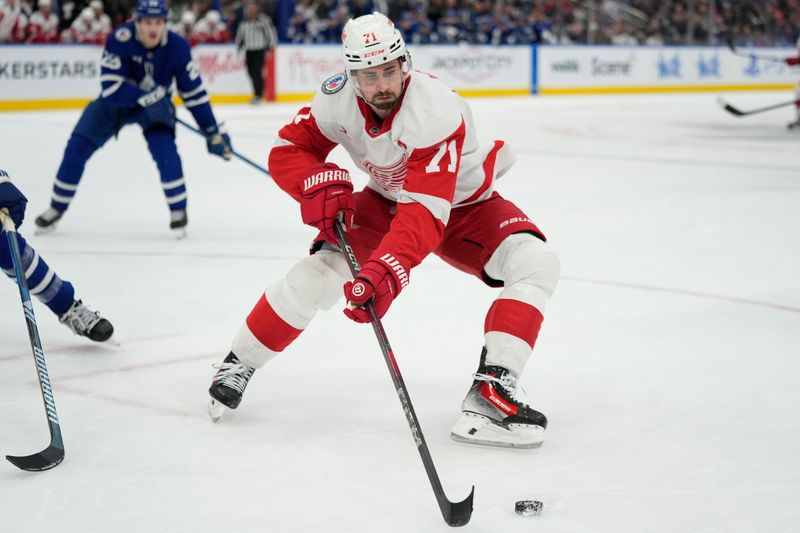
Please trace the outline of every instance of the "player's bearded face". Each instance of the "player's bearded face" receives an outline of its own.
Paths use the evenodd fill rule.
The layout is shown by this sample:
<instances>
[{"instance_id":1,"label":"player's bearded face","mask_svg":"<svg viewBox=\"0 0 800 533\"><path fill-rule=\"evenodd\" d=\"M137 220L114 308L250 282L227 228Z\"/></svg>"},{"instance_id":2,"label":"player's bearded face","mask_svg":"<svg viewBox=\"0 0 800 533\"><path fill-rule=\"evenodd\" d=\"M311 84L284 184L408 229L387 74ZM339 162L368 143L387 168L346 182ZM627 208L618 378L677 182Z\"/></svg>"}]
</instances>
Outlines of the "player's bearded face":
<instances>
[{"instance_id":1,"label":"player's bearded face","mask_svg":"<svg viewBox=\"0 0 800 533\"><path fill-rule=\"evenodd\" d=\"M137 20L137 27L140 41L147 48L153 48L159 44L163 36L166 26L166 20L158 18L152 18L148 17Z\"/></svg>"},{"instance_id":2,"label":"player's bearded face","mask_svg":"<svg viewBox=\"0 0 800 533\"><path fill-rule=\"evenodd\" d=\"M403 85L403 73L399 60L385 64L357 71L357 78L360 90L366 102L375 109L385 111L393 109L401 96Z\"/></svg>"}]
</instances>

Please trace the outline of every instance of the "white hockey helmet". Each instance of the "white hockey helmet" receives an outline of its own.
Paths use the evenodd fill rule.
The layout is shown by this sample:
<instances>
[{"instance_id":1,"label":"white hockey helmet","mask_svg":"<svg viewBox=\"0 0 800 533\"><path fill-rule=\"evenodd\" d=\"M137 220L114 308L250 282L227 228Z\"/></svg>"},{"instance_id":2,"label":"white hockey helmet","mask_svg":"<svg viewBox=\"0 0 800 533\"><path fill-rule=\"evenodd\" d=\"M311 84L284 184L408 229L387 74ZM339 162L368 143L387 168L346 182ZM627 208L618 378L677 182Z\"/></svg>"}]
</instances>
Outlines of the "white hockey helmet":
<instances>
[{"instance_id":1,"label":"white hockey helmet","mask_svg":"<svg viewBox=\"0 0 800 533\"><path fill-rule=\"evenodd\" d=\"M407 52L404 40L400 32L386 16L378 12L348 20L343 29L342 36L342 57L347 70L358 70L380 65L405 56Z\"/></svg>"},{"instance_id":2,"label":"white hockey helmet","mask_svg":"<svg viewBox=\"0 0 800 533\"><path fill-rule=\"evenodd\" d=\"M220 24L222 19L219 11L211 9L207 12L205 16L206 21L210 23L215 25Z\"/></svg>"},{"instance_id":3,"label":"white hockey helmet","mask_svg":"<svg viewBox=\"0 0 800 533\"><path fill-rule=\"evenodd\" d=\"M358 95L362 96L357 80L353 74L355 71L377 66L390 62L396 59L401 59L404 80L411 68L411 59L402 35L390 19L381 13L374 13L347 20L342 32L342 58L345 66L348 79L350 79L354 89Z\"/></svg>"}]
</instances>

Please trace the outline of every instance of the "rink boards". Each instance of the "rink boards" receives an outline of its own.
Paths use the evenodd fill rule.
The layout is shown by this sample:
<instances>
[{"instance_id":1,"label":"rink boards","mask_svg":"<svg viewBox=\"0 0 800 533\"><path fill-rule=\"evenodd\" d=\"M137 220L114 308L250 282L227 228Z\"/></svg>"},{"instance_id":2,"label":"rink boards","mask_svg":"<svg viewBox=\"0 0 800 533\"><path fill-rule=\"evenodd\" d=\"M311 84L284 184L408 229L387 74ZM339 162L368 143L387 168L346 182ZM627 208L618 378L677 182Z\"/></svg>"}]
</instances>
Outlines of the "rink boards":
<instances>
[{"instance_id":1,"label":"rink boards","mask_svg":"<svg viewBox=\"0 0 800 533\"><path fill-rule=\"evenodd\" d=\"M800 74L800 69L788 67L784 62L735 55L725 47L521 46L411 45L410 49L415 69L434 74L465 96L492 96L617 93L791 89ZM0 111L69 108L80 107L98 94L101 47L93 45L1 45L0 50ZM338 45L280 45L265 62L268 99L279 101L307 101L325 78L343 70ZM249 100L251 91L242 57L232 44L195 46L193 54L214 103L242 103ZM798 54L794 48L758 48L758 55L779 59Z\"/></svg>"}]
</instances>

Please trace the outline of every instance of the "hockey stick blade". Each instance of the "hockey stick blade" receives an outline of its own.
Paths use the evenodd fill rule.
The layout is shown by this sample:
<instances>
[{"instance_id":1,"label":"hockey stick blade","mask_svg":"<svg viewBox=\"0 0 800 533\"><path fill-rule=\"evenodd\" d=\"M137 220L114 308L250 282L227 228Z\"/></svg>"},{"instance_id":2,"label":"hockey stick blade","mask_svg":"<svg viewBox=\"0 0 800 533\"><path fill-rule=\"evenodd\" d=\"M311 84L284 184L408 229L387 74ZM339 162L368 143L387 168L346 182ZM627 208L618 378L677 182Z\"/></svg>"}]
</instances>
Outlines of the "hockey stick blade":
<instances>
[{"instance_id":1,"label":"hockey stick blade","mask_svg":"<svg viewBox=\"0 0 800 533\"><path fill-rule=\"evenodd\" d=\"M798 105L800 100L794 100L746 111L741 110L733 106L720 97L718 97L717 100L718 104L726 111L737 117L746 116L760 113L794 105Z\"/></svg>"},{"instance_id":2,"label":"hockey stick blade","mask_svg":"<svg viewBox=\"0 0 800 533\"><path fill-rule=\"evenodd\" d=\"M717 100L718 105L724 110L736 116L743 116L744 113L723 100L721 97L718 97Z\"/></svg>"},{"instance_id":3,"label":"hockey stick blade","mask_svg":"<svg viewBox=\"0 0 800 533\"><path fill-rule=\"evenodd\" d=\"M6 455L7 460L19 468L26 471L42 471L50 469L60 464L63 460L65 456L64 447L52 442L50 446L41 452L27 456L16 456Z\"/></svg>"},{"instance_id":4,"label":"hockey stick blade","mask_svg":"<svg viewBox=\"0 0 800 533\"><path fill-rule=\"evenodd\" d=\"M450 502L445 494L421 428L413 407L406 387L380 319L370 300L363 305L369 314L371 323L405 414L418 451L444 520L449 526L456 527L463 526L469 522L473 508L474 486L466 499L460 502ZM334 220L334 229L339 246L354 278L361 269L361 265L348 241L343 224L343 214L339 213L339 218Z\"/></svg>"},{"instance_id":5,"label":"hockey stick blade","mask_svg":"<svg viewBox=\"0 0 800 533\"><path fill-rule=\"evenodd\" d=\"M474 487L473 486L470 493L467 498L460 502L450 502L445 499L447 506L441 508L443 516L447 524L452 527L458 527L466 525L470 520L473 509Z\"/></svg>"}]
</instances>

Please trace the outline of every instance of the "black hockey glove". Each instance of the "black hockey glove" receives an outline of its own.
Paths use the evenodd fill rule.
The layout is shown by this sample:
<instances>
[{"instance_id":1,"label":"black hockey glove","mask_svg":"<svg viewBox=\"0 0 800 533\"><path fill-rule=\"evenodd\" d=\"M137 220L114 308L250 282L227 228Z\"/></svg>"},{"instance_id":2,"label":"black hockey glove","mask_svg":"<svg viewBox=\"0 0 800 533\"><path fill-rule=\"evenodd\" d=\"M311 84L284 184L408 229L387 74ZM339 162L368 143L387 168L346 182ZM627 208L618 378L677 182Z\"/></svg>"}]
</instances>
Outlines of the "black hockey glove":
<instances>
[{"instance_id":1,"label":"black hockey glove","mask_svg":"<svg viewBox=\"0 0 800 533\"><path fill-rule=\"evenodd\" d=\"M171 100L169 92L162 86L158 86L149 92L138 98L137 103L141 106L150 125L161 124L173 129L175 128L175 110Z\"/></svg>"},{"instance_id":2,"label":"black hockey glove","mask_svg":"<svg viewBox=\"0 0 800 533\"><path fill-rule=\"evenodd\" d=\"M227 161L231 159L232 146L230 137L227 132L223 124L219 124L208 128L204 134L206 136L208 153L221 157Z\"/></svg>"},{"instance_id":3,"label":"black hockey glove","mask_svg":"<svg viewBox=\"0 0 800 533\"><path fill-rule=\"evenodd\" d=\"M27 199L15 185L9 181L9 178L5 171L0 170L0 209L6 208L10 216L16 227L18 227L23 223Z\"/></svg>"}]
</instances>

